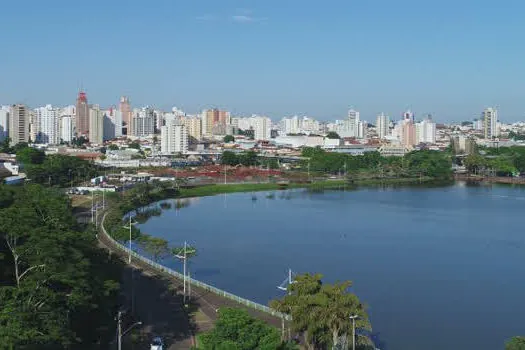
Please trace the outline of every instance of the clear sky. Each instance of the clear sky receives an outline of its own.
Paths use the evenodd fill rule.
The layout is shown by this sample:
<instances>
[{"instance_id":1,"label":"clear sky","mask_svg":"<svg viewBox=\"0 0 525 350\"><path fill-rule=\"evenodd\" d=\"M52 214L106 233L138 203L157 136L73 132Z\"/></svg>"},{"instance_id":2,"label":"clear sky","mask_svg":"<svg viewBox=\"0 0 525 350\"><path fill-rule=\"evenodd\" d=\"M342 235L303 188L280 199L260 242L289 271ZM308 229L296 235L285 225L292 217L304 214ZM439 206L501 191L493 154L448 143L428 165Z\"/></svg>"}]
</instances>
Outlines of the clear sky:
<instances>
[{"instance_id":1,"label":"clear sky","mask_svg":"<svg viewBox=\"0 0 525 350\"><path fill-rule=\"evenodd\" d=\"M362 119L374 121L377 113L384 112L396 118L406 109L411 108L418 117L431 112L437 121L474 119L487 106L498 107L502 121L525 120L525 0L325 0L83 0L11 0L2 2L0 24L0 104L22 102L34 107L48 103L59 105L73 104L81 83L88 94L89 103L116 104L120 95L129 95L134 107L146 104L166 109L176 106L190 113L209 107L227 108L235 114L265 114L275 119L294 114L307 114L320 119L343 118L349 106L361 111Z\"/></svg>"}]
</instances>

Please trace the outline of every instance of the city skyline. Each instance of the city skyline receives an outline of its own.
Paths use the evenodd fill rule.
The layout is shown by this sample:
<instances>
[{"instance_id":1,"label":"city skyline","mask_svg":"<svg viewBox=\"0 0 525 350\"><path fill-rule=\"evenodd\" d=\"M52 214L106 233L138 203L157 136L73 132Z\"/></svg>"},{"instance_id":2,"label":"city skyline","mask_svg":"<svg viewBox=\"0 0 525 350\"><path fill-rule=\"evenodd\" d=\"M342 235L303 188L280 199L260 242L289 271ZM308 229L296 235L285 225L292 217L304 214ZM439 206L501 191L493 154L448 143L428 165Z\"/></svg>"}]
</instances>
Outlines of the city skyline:
<instances>
[{"instance_id":1,"label":"city skyline","mask_svg":"<svg viewBox=\"0 0 525 350\"><path fill-rule=\"evenodd\" d=\"M308 115L323 121L343 118L350 106L360 111L363 119L372 122L382 111L396 119L401 112L410 108L420 116L431 114L440 122L473 120L487 107L497 108L501 121L511 122L523 119L525 112L520 91L525 91L525 73L519 60L525 53L518 43L525 26L520 17L525 5L513 0L502 6L486 1L465 1L460 4L449 0L423 6L418 2L406 0L394 4L385 1L373 4L334 1L327 5L291 1L286 7L275 1L248 4L233 0L217 2L205 1L200 3L164 2L145 4L93 1L86 6L59 0L49 3L33 3L31 13L26 13L22 3L10 2L4 5L7 16L0 25L0 41L18 55L5 55L0 70L1 80L13 82L0 86L0 104L23 103L30 106L71 105L82 86L92 101L104 106L117 105L120 95L130 96L133 106L153 105L165 111L174 105L191 112L214 107L230 111L234 115L265 114L274 120L293 115ZM131 18L139 18L150 25L137 27L129 25ZM486 26L486 18L491 18L491 26ZM115 55L110 52L128 52L122 55ZM26 26L16 26L23 19ZM99 22L109 25L95 26Z\"/></svg>"}]
</instances>

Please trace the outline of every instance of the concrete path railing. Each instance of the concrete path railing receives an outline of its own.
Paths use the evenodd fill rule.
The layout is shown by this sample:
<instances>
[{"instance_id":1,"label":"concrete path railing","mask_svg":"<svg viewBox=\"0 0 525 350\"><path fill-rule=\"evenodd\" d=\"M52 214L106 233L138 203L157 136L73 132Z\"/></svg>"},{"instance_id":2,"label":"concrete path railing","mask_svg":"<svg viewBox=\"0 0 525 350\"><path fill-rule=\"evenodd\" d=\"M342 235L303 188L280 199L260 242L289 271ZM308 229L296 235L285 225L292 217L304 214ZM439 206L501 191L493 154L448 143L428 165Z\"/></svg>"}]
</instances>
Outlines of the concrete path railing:
<instances>
[{"instance_id":1,"label":"concrete path railing","mask_svg":"<svg viewBox=\"0 0 525 350\"><path fill-rule=\"evenodd\" d=\"M187 280L193 285L223 297L234 301L240 304L256 310L258 310L279 318L289 320L290 316L277 311L269 307L252 301L238 296L200 281L187 277ZM126 246L115 240L108 234L104 226L105 214L104 215L101 224L102 234L115 245L119 249L148 265L157 270L168 274L183 281L184 275L172 269L166 267L143 256L131 250L131 251Z\"/></svg>"}]
</instances>

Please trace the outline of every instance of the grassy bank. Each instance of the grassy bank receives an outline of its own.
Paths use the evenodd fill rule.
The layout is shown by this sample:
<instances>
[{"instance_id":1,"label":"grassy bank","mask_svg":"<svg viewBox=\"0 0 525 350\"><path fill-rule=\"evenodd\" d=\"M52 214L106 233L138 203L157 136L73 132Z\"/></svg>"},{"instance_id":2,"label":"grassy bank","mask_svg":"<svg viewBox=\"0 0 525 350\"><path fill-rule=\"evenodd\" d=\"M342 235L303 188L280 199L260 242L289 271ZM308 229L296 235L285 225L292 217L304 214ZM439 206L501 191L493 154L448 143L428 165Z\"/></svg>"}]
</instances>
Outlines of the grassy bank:
<instances>
[{"instance_id":1,"label":"grassy bank","mask_svg":"<svg viewBox=\"0 0 525 350\"><path fill-rule=\"evenodd\" d=\"M380 179L357 179L352 183L345 180L332 180L320 181L312 183L291 183L284 187L274 183L248 184L221 184L207 185L191 188L187 188L181 189L178 198L196 197L203 196L210 196L220 194L240 192L248 192L263 191L285 189L302 188L314 190L321 190L340 189L345 188L349 189L361 186L400 186L446 184L450 183L450 181L437 180L431 177L416 178L402 178Z\"/></svg>"}]
</instances>

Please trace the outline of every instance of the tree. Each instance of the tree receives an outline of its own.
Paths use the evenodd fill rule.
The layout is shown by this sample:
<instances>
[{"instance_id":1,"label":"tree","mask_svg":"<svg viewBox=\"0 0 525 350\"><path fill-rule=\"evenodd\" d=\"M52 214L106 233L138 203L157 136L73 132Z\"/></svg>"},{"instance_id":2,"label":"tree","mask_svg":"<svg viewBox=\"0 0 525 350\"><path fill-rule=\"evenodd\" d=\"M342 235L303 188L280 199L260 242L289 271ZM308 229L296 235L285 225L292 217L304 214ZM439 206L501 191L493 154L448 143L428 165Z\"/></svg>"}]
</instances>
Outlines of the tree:
<instances>
[{"instance_id":1,"label":"tree","mask_svg":"<svg viewBox=\"0 0 525 350\"><path fill-rule=\"evenodd\" d=\"M121 273L119 261L98 248L96 241L91 234L80 231L72 215L69 200L63 193L33 183L18 187L0 186L0 291L1 306L0 310L0 349L32 349L95 348L106 347L114 335L113 318L118 306L118 283Z\"/></svg>"},{"instance_id":2,"label":"tree","mask_svg":"<svg viewBox=\"0 0 525 350\"><path fill-rule=\"evenodd\" d=\"M241 350L266 350L283 349L286 347L281 342L279 331L275 328L269 326L262 321L253 318L245 310L233 308L220 308L218 312L218 318L216 323L214 329L206 333L201 336L202 344L202 349L207 350L225 349L232 350L238 349Z\"/></svg>"},{"instance_id":3,"label":"tree","mask_svg":"<svg viewBox=\"0 0 525 350\"><path fill-rule=\"evenodd\" d=\"M230 135L226 135L225 137L224 135L223 142L226 143L235 142L235 140L234 136Z\"/></svg>"},{"instance_id":4,"label":"tree","mask_svg":"<svg viewBox=\"0 0 525 350\"><path fill-rule=\"evenodd\" d=\"M163 258L166 256L169 251L168 246L168 242L162 238L147 236L149 235L143 235L139 237L139 242L146 252L150 254L155 262L159 262Z\"/></svg>"},{"instance_id":5,"label":"tree","mask_svg":"<svg viewBox=\"0 0 525 350\"><path fill-rule=\"evenodd\" d=\"M28 147L26 147L21 149L16 152L16 157L17 161L26 165L33 164L42 164L46 156L44 152L40 150L34 148Z\"/></svg>"},{"instance_id":6,"label":"tree","mask_svg":"<svg viewBox=\"0 0 525 350\"><path fill-rule=\"evenodd\" d=\"M239 164L239 160L237 156L234 152L228 151L224 151L221 157L221 162L223 165L227 165L234 166L238 164Z\"/></svg>"},{"instance_id":7,"label":"tree","mask_svg":"<svg viewBox=\"0 0 525 350\"><path fill-rule=\"evenodd\" d=\"M525 337L517 336L518 337L514 337L506 343L505 348L505 350L525 350Z\"/></svg>"},{"instance_id":8,"label":"tree","mask_svg":"<svg viewBox=\"0 0 525 350\"><path fill-rule=\"evenodd\" d=\"M140 143L139 143L135 141L131 143L127 146L130 148L140 150L141 148L141 147Z\"/></svg>"},{"instance_id":9,"label":"tree","mask_svg":"<svg viewBox=\"0 0 525 350\"><path fill-rule=\"evenodd\" d=\"M329 139L340 139L340 137L336 132L332 131L328 132L328 133L326 137Z\"/></svg>"},{"instance_id":10,"label":"tree","mask_svg":"<svg viewBox=\"0 0 525 350\"><path fill-rule=\"evenodd\" d=\"M480 170L487 165L487 163L485 159L481 156L476 154L471 154L466 157L463 161L463 163L469 173L479 173Z\"/></svg>"},{"instance_id":11,"label":"tree","mask_svg":"<svg viewBox=\"0 0 525 350\"><path fill-rule=\"evenodd\" d=\"M85 145L85 144L89 142L89 141L86 137L82 136L78 136L80 137L74 137L71 142L72 145L76 147L81 147Z\"/></svg>"},{"instance_id":12,"label":"tree","mask_svg":"<svg viewBox=\"0 0 525 350\"><path fill-rule=\"evenodd\" d=\"M0 153L10 153L13 151L11 147L10 148L11 138L7 137L0 143Z\"/></svg>"},{"instance_id":13,"label":"tree","mask_svg":"<svg viewBox=\"0 0 525 350\"><path fill-rule=\"evenodd\" d=\"M114 144L110 144L108 147L108 150L113 151L119 150L119 146L118 146Z\"/></svg>"},{"instance_id":14,"label":"tree","mask_svg":"<svg viewBox=\"0 0 525 350\"><path fill-rule=\"evenodd\" d=\"M295 331L303 333L308 349L330 346L337 346L341 336L347 336L351 334L351 326L350 315L358 315L359 317L356 323L357 328L370 329L370 326L364 305L360 303L358 297L346 290L352 285L349 281L332 285L322 283L320 274L306 274L297 276L294 282L288 286L288 295L280 300L274 300L269 304L274 309L292 315L292 327Z\"/></svg>"}]
</instances>

